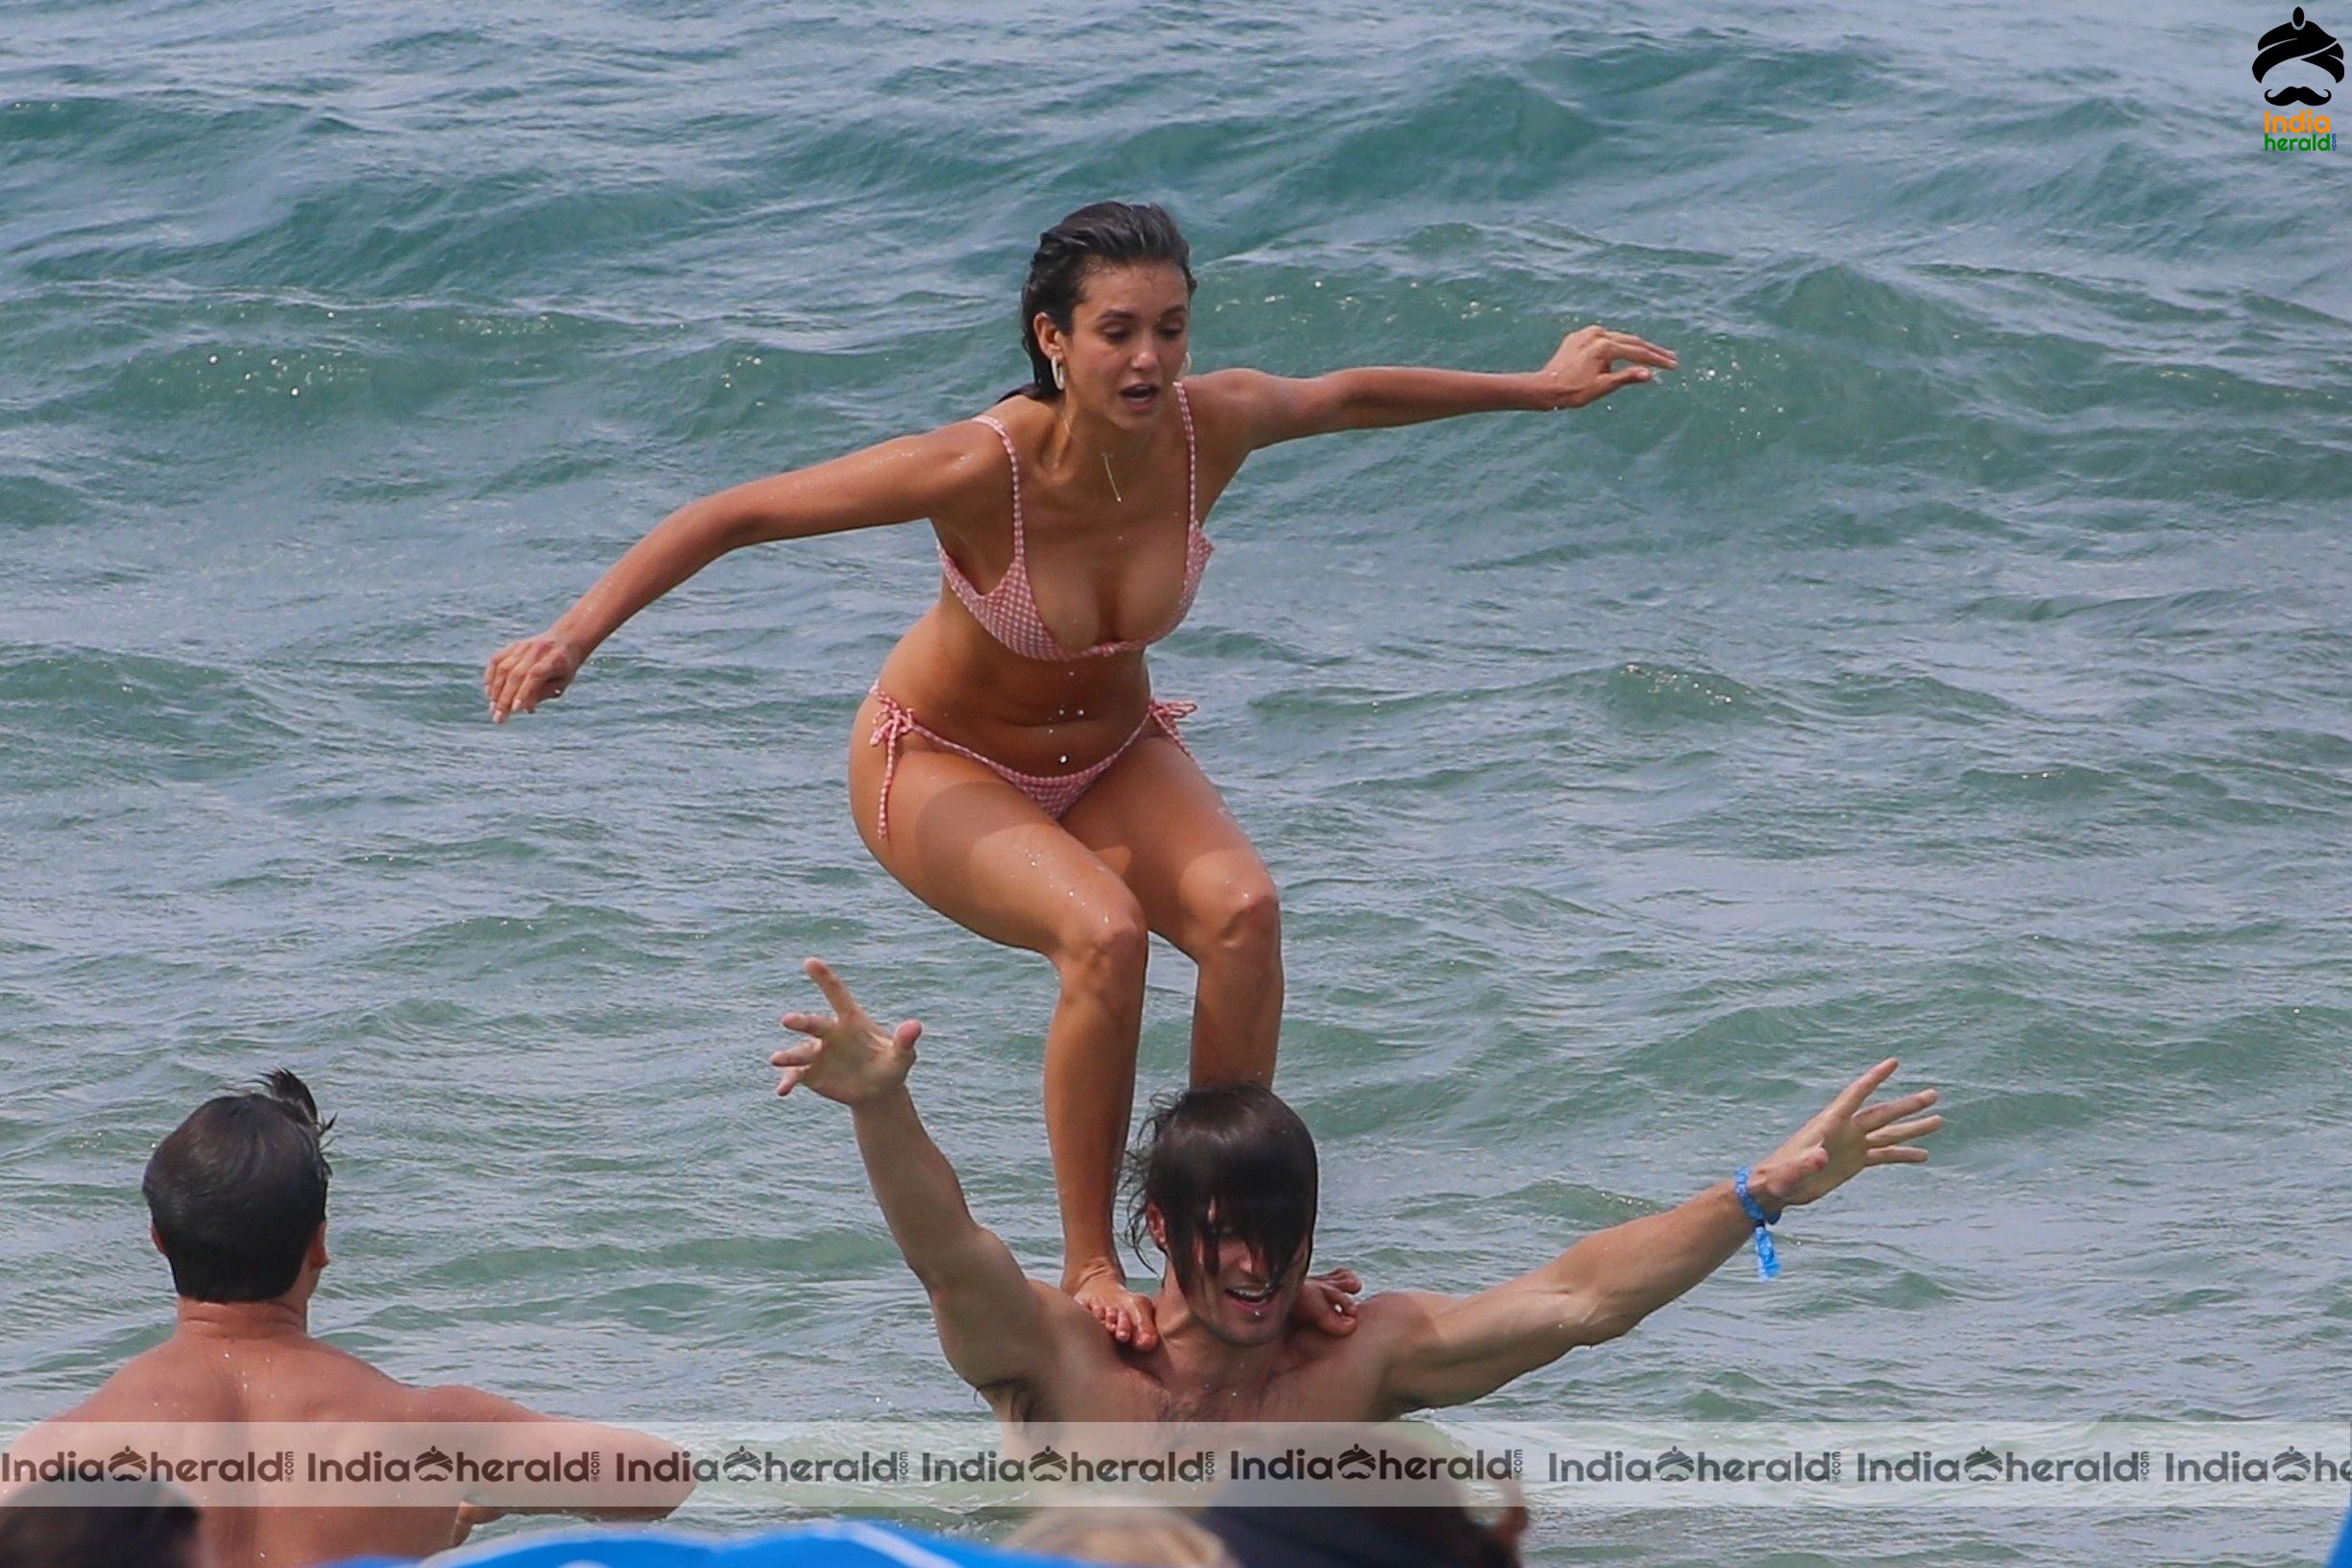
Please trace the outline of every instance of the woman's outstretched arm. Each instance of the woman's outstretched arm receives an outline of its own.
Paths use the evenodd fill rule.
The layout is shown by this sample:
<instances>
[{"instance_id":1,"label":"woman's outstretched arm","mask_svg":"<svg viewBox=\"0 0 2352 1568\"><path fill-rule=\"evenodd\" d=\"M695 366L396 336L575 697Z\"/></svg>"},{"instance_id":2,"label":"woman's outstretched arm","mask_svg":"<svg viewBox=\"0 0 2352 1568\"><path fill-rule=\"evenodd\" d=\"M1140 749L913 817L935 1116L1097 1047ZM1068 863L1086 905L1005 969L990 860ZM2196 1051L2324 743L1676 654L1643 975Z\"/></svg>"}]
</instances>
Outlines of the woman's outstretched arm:
<instances>
[{"instance_id":1,"label":"woman's outstretched arm","mask_svg":"<svg viewBox=\"0 0 2352 1568\"><path fill-rule=\"evenodd\" d=\"M1591 326L1568 335L1544 368L1532 373L1491 374L1431 368L1368 367L1344 370L1310 378L1291 379L1243 368L1195 377L1235 409L1249 450L1320 433L1405 425L1471 413L1580 407L1627 385L1650 379L1654 370L1676 368L1675 353L1631 334Z\"/></svg>"},{"instance_id":2,"label":"woman's outstretched arm","mask_svg":"<svg viewBox=\"0 0 2352 1568\"><path fill-rule=\"evenodd\" d=\"M483 678L493 718L498 721L561 694L590 654L627 619L727 552L748 544L892 524L933 516L962 483L981 477L997 455L992 442L983 446L968 428L952 425L927 433L897 438L839 458L717 492L681 506L636 543L545 633L508 645L491 659Z\"/></svg>"}]
</instances>

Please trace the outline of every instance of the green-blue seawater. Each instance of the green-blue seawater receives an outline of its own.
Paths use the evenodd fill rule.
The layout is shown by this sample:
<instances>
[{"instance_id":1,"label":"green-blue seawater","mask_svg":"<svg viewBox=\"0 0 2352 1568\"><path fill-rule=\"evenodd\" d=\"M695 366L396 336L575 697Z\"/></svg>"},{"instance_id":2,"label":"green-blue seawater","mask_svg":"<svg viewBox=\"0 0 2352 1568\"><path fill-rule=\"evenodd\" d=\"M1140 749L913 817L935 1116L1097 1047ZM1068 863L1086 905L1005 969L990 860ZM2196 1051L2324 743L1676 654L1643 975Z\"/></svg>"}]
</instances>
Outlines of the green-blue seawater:
<instances>
[{"instance_id":1,"label":"green-blue seawater","mask_svg":"<svg viewBox=\"0 0 2352 1568\"><path fill-rule=\"evenodd\" d=\"M1038 231L1093 199L1160 200L1186 227L1199 274L1196 370L1418 364L1526 371L1593 319L1674 347L1683 369L1583 412L1486 417L1289 445L1254 457L1208 522L1220 548L1190 621L1152 655L1158 692L1202 703L1187 734L1283 888L1290 998L1280 1082L1323 1141L1321 1256L1382 1287L1475 1288L1730 1173L1883 1054L1949 1098L1933 1166L1872 1174L1787 1225L1776 1286L1738 1262L1624 1340L1574 1356L1489 1402L1495 1416L2337 1417L2346 1412L2352 789L2352 157L2263 153L2253 42L2285 6L1796 5L980 5L13 0L0 68L0 1417L61 1410L170 1321L135 1181L152 1144L206 1094L289 1064L340 1118L323 1333L407 1379L473 1381L563 1411L657 1423L971 1411L871 1205L838 1108L770 1096L777 1013L811 1000L796 961L821 952L882 1009L929 1024L915 1091L983 1218L1039 1270L1056 1258L1037 1084L1052 972L931 914L868 859L844 807L850 715L883 655L938 584L924 529L868 532L733 555L624 630L560 705L494 729L477 684L489 652L546 624L643 530L691 495L976 412L1022 378L1016 291ZM1740 1510L1544 1515L1532 1554L1542 1564L2304 1563L2324 1550L2325 1510ZM1182 1076L1191 968L1161 949L1147 1012L1145 1092Z\"/></svg>"}]
</instances>

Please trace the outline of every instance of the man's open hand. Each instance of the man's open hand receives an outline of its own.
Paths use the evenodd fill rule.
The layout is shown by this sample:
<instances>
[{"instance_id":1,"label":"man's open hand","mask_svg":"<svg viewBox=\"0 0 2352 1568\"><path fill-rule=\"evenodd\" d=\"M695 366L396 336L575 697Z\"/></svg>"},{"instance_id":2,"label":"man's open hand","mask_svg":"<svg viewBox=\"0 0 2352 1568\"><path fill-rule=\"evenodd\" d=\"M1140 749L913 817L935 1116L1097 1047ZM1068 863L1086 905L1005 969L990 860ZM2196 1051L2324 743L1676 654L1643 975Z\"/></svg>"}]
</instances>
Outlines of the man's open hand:
<instances>
[{"instance_id":1,"label":"man's open hand","mask_svg":"<svg viewBox=\"0 0 2352 1568\"><path fill-rule=\"evenodd\" d=\"M1858 1077L1768 1158L1751 1168L1750 1191L1767 1210L1779 1210L1816 1201L1869 1166L1926 1163L1928 1152L1909 1146L1942 1126L1942 1116L1918 1116L1939 1099L1932 1088L1874 1105L1865 1102L1896 1071L1900 1063L1890 1057Z\"/></svg>"},{"instance_id":2,"label":"man's open hand","mask_svg":"<svg viewBox=\"0 0 2352 1568\"><path fill-rule=\"evenodd\" d=\"M835 1010L831 1016L788 1012L780 1020L785 1027L807 1037L771 1055L771 1065L782 1070L777 1094L788 1095L801 1083L828 1098L852 1106L875 1098L901 1087L915 1058L913 1047L922 1027L918 1021L904 1021L886 1034L863 1009L844 984L819 958L806 959L804 969Z\"/></svg>"}]
</instances>

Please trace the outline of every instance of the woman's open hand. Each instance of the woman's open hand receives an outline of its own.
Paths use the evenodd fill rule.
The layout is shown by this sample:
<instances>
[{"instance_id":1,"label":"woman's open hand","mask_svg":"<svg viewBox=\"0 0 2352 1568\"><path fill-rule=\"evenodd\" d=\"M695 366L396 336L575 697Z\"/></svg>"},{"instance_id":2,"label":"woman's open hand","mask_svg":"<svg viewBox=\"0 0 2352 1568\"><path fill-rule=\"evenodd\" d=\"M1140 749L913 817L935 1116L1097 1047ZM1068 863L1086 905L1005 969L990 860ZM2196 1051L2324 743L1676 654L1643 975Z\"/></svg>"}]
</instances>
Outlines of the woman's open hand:
<instances>
[{"instance_id":1,"label":"woman's open hand","mask_svg":"<svg viewBox=\"0 0 2352 1568\"><path fill-rule=\"evenodd\" d=\"M1554 409L1582 407L1624 386L1652 379L1654 370L1676 368L1679 362L1675 353L1638 337L1595 325L1568 334L1539 376Z\"/></svg>"},{"instance_id":2,"label":"woman's open hand","mask_svg":"<svg viewBox=\"0 0 2352 1568\"><path fill-rule=\"evenodd\" d=\"M510 643L492 657L485 671L484 684L493 721L502 723L512 712L531 712L541 702L560 697L578 672L587 652L567 639L545 634Z\"/></svg>"}]
</instances>

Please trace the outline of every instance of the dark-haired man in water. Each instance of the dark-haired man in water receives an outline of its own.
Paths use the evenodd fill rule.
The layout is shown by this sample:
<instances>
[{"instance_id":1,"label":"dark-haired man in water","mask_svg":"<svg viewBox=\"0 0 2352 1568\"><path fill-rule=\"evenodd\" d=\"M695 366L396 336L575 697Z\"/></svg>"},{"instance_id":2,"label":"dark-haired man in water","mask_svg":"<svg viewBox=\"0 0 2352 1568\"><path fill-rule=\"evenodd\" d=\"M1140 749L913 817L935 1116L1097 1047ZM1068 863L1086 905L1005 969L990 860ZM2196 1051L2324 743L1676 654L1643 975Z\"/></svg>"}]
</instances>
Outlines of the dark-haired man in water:
<instances>
[{"instance_id":1,"label":"dark-haired man in water","mask_svg":"<svg viewBox=\"0 0 2352 1568\"><path fill-rule=\"evenodd\" d=\"M1065 1293L1026 1276L1004 1242L970 1217L956 1173L927 1134L905 1086L920 1025L881 1029L831 972L813 958L806 966L834 1013L785 1015L785 1025L809 1037L774 1054L782 1094L801 1085L849 1106L868 1176L903 1256L929 1291L940 1342L954 1367L1009 1425L1166 1420L1374 1421L1475 1400L1581 1346L1611 1340L1694 1287L1752 1238L1756 1225L1733 1182L1720 1183L1672 1210L1598 1231L1526 1275L1466 1297L1400 1291L1365 1299L1354 1333L1340 1338L1295 1324L1291 1311L1310 1260L1317 1207L1317 1155L1305 1125L1272 1091L1246 1085L1196 1088L1155 1116L1137 1158L1140 1220L1168 1261L1155 1301L1160 1341L1147 1353L1117 1344ZM1747 1197L1768 1216L1819 1199L1868 1167L1926 1162L1915 1143L1941 1126L1932 1089L1870 1104L1898 1064L1890 1059L1866 1072L1748 1174Z\"/></svg>"},{"instance_id":2,"label":"dark-haired man in water","mask_svg":"<svg viewBox=\"0 0 2352 1568\"><path fill-rule=\"evenodd\" d=\"M650 1464L675 1453L669 1444L630 1430L554 1420L499 1396L459 1386L418 1388L310 1336L307 1307L327 1263L326 1207L329 1171L322 1143L327 1127L301 1078L279 1070L256 1092L216 1097L192 1113L154 1152L142 1179L154 1243L169 1264L177 1298L177 1327L164 1342L132 1360L79 1407L29 1433L8 1455L19 1474L62 1452L111 1453L132 1427L154 1435L131 1447L172 1451L197 1428L302 1427L339 1457L379 1448L403 1458L431 1443L469 1442L472 1461L538 1459L554 1449L599 1452L609 1478L626 1458ZM292 1568L361 1556L424 1556L459 1541L473 1525L506 1511L549 1511L529 1505L538 1494L452 1476L446 1484L413 1486L397 1506L204 1507L203 1544L219 1568ZM561 1509L626 1517L660 1517L684 1500L692 1483L635 1487L627 1507ZM97 1450L90 1423L122 1423ZM30 1507L36 1491L27 1487L15 1500Z\"/></svg>"}]
</instances>

